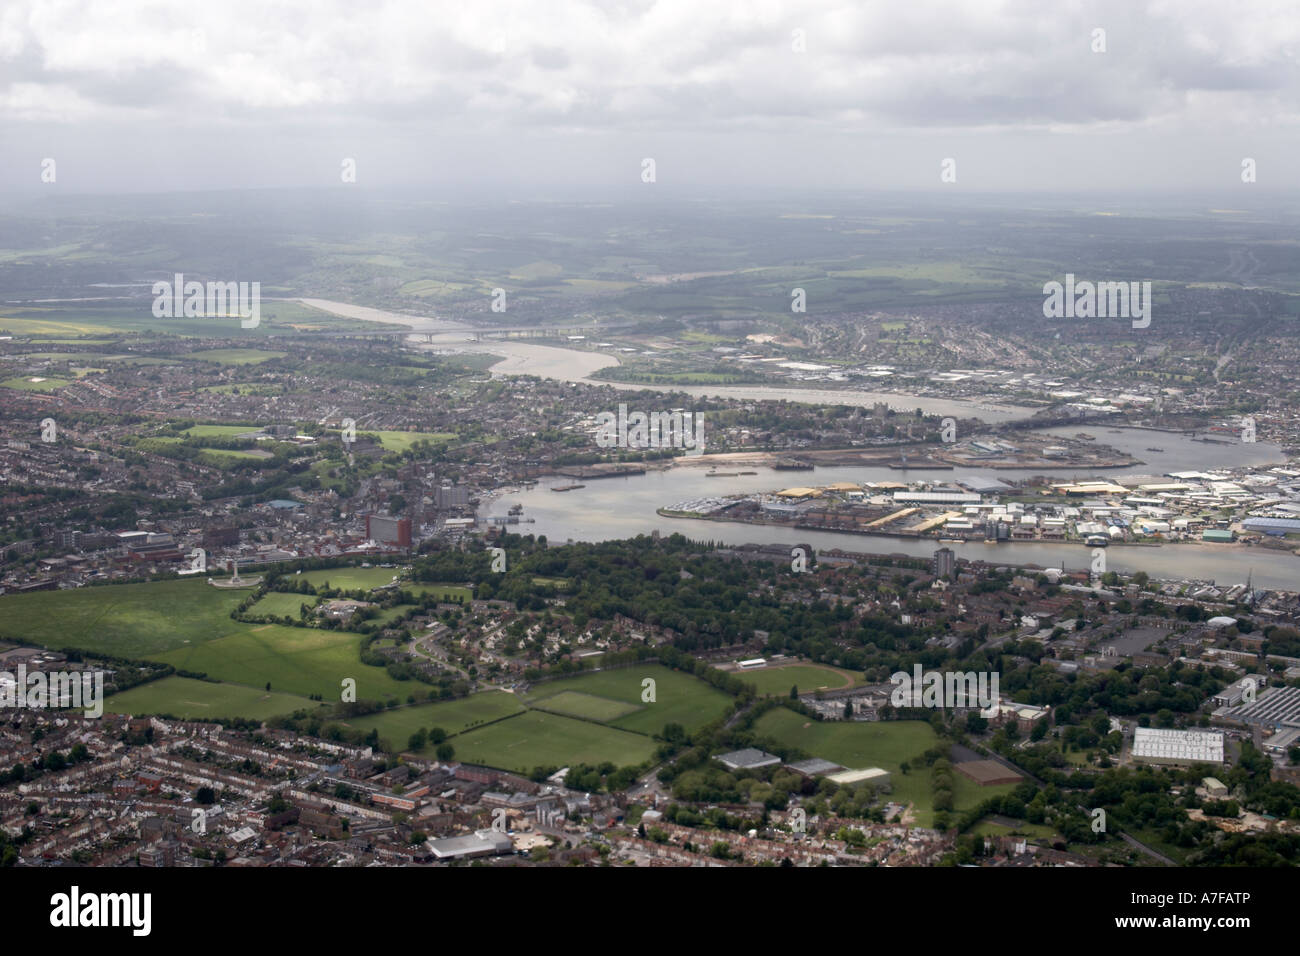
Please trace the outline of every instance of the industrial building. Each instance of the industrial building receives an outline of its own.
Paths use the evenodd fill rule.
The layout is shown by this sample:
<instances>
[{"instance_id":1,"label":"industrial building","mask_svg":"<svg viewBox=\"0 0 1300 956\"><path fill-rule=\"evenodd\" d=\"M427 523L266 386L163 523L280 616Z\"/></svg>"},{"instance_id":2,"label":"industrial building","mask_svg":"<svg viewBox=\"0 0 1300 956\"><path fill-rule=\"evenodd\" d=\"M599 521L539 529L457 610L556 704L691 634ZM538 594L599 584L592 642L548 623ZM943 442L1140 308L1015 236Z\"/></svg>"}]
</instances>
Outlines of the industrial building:
<instances>
[{"instance_id":1,"label":"industrial building","mask_svg":"<svg viewBox=\"0 0 1300 956\"><path fill-rule=\"evenodd\" d=\"M1263 750L1275 758L1285 754L1291 747L1300 746L1300 727L1292 727L1274 734L1263 741Z\"/></svg>"},{"instance_id":2,"label":"industrial building","mask_svg":"<svg viewBox=\"0 0 1300 956\"><path fill-rule=\"evenodd\" d=\"M1292 728L1300 728L1300 687L1276 687L1259 691L1254 702L1247 702L1238 694L1235 701L1214 711L1214 718L1227 722L1255 726L1276 731Z\"/></svg>"},{"instance_id":3,"label":"industrial building","mask_svg":"<svg viewBox=\"0 0 1300 956\"><path fill-rule=\"evenodd\" d=\"M490 829L476 831L471 834L427 841L427 846L435 858L440 860L472 858L508 854L513 851L513 843L507 834Z\"/></svg>"},{"instance_id":4,"label":"industrial building","mask_svg":"<svg viewBox=\"0 0 1300 956\"><path fill-rule=\"evenodd\" d=\"M1131 753L1135 760L1157 764L1186 765L1201 763L1214 763L1221 764L1225 762L1225 738L1222 732L1190 731L1139 727L1135 729Z\"/></svg>"},{"instance_id":5,"label":"industrial building","mask_svg":"<svg viewBox=\"0 0 1300 956\"><path fill-rule=\"evenodd\" d=\"M822 776L840 771L844 769L841 765L825 759L815 757L808 759L786 764L787 768L806 777Z\"/></svg>"},{"instance_id":6,"label":"industrial building","mask_svg":"<svg viewBox=\"0 0 1300 956\"><path fill-rule=\"evenodd\" d=\"M1284 536L1289 533L1300 533L1300 519L1276 518L1251 518L1242 521L1243 530L1277 536Z\"/></svg>"},{"instance_id":7,"label":"industrial building","mask_svg":"<svg viewBox=\"0 0 1300 956\"><path fill-rule=\"evenodd\" d=\"M753 748L745 748L741 750L718 755L714 758L730 770L754 769L781 764L781 757Z\"/></svg>"},{"instance_id":8,"label":"industrial building","mask_svg":"<svg viewBox=\"0 0 1300 956\"><path fill-rule=\"evenodd\" d=\"M1249 675L1229 685L1211 698L1212 705L1219 708L1232 708L1241 703L1246 696L1254 694L1267 685L1267 677L1263 675Z\"/></svg>"},{"instance_id":9,"label":"industrial building","mask_svg":"<svg viewBox=\"0 0 1300 956\"><path fill-rule=\"evenodd\" d=\"M982 500L979 494L960 492L931 492L909 491L896 491L893 495L893 503L938 504L951 504L978 505Z\"/></svg>"}]
</instances>

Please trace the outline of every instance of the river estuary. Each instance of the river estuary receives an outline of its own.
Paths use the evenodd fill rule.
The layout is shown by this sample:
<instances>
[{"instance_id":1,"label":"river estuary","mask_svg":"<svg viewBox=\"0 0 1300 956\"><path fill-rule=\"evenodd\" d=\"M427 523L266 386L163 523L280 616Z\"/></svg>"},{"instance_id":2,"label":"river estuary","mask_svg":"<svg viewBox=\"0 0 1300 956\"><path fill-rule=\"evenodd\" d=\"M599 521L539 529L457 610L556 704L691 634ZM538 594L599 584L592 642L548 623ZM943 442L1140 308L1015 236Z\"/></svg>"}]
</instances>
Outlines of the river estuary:
<instances>
[{"instance_id":1,"label":"river estuary","mask_svg":"<svg viewBox=\"0 0 1300 956\"><path fill-rule=\"evenodd\" d=\"M727 464L723 471L757 471L753 476L708 478L704 466L685 466L633 476L587 480L584 488L556 493L550 487L574 483L568 478L545 479L532 488L499 494L482 505L483 516L501 516L518 503L532 522L510 527L512 531L546 535L551 541L601 541L660 531L728 544L757 543L808 543L817 548L928 557L939 545L936 541L802 530L719 521L660 517L656 509L694 498L769 491L797 484L825 485L839 481L950 480L959 476L1012 479L1044 473L1040 470L903 471L877 467L819 467L813 472L776 471L762 466ZM1156 578L1212 580L1223 586L1244 583L1252 573L1256 587L1300 590L1300 556L1234 545L1171 544L1155 547L1112 545L1107 552L1108 568L1123 572L1145 571ZM1284 463L1280 448L1264 443L1223 445L1196 441L1178 434L1130 428L1114 430L1098 423L1082 429L1146 464L1097 472L1052 471L1063 480L1128 474L1161 475L1174 472ZM533 375L565 381L586 381L595 370L618 363L612 355L512 341L470 342L466 333L437 334L427 347L440 351L486 352L504 357L492 370L494 375ZM774 400L786 399L863 406L882 400L899 409L921 408L930 414L976 417L991 422L1027 417L1028 409L883 393L826 391L748 386L683 389L691 394ZM1036 542L992 543L946 544L962 557L1009 564L1082 569L1090 564L1090 551L1080 544ZM309 300L312 306L341 315L430 327L433 321L321 300ZM1048 429L1051 434L1074 435L1080 428Z\"/></svg>"}]
</instances>

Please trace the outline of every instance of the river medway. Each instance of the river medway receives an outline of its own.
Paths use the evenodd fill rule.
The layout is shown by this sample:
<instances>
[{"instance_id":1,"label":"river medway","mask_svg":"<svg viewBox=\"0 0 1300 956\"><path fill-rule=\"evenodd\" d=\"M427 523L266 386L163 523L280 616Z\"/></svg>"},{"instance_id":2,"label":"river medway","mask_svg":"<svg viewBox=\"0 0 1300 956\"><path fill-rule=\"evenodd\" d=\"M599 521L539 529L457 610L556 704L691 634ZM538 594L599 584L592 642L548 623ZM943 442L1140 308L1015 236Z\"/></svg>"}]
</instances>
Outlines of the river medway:
<instances>
[{"instance_id":1,"label":"river medway","mask_svg":"<svg viewBox=\"0 0 1300 956\"><path fill-rule=\"evenodd\" d=\"M597 381L589 377L601 369L621 364L612 354L507 340L473 341L471 331L436 331L440 328L453 328L453 324L444 320L419 317L321 299L297 299L302 303L325 312L353 319L407 325L429 335L408 339L408 344L436 352L494 354L502 359L490 368L494 377L529 375L561 381L600 385L628 391L656 391L682 393L700 398L717 397L757 401L785 401L867 407L883 401L896 410L911 412L919 408L926 414L981 419L989 424L1027 418L1034 410L1017 406L908 395L899 393L751 386L665 386Z\"/></svg>"},{"instance_id":2,"label":"river medway","mask_svg":"<svg viewBox=\"0 0 1300 956\"><path fill-rule=\"evenodd\" d=\"M755 475L708 478L703 467L673 467L632 476L588 480L583 488L557 493L550 488L574 483L568 478L545 479L533 488L501 493L483 503L483 516L504 516L513 504L523 504L525 522L510 530L547 536L550 541L604 541L660 531L728 545L751 543L811 544L814 548L928 557L941 545L935 540L812 531L709 520L664 518L656 510L703 497L772 491L794 484L826 485L835 482L946 480L961 477L1016 479L1044 473L1040 470L970 470L908 472L884 468L828 466L809 472L776 471L760 465L728 465L726 470L756 471ZM1300 556L1244 546L1185 543L1151 547L1114 545L1107 549L1107 567L1122 572L1145 571L1155 578L1209 580L1225 585L1245 583L1249 575L1257 587L1300 591ZM1137 474L1158 476L1171 472L1282 464L1285 458L1277 446L1262 443L1222 445L1193 440L1180 434L1130 428L1111 429L1099 423L1086 428L1098 441L1128 453L1143 463L1124 469L1049 472L1064 480ZM588 376L618 362L611 355L513 341L471 342L467 332L435 334L432 350L497 354L503 359L491 369L494 375L532 375L564 381L597 383ZM1030 409L894 394L748 386L712 387L655 389L756 400L784 400L864 406L883 400L898 409L922 408L927 414L979 417L990 423L1028 417ZM1083 569L1090 566L1091 551L1080 544L1048 542L946 543L962 558L1017 565ZM312 298L304 303L343 316L434 329L438 321ZM1053 434L1074 435L1079 428L1047 429ZM640 385L614 385L626 389L648 388Z\"/></svg>"}]
</instances>

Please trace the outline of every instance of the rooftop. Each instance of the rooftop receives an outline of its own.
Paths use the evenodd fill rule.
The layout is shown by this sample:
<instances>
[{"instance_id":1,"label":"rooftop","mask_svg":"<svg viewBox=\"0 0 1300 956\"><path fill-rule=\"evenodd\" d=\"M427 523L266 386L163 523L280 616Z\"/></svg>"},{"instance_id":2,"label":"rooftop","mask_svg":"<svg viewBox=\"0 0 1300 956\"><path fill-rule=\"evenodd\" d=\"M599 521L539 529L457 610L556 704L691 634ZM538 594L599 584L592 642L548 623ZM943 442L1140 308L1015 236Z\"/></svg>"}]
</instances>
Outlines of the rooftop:
<instances>
[{"instance_id":1,"label":"rooftop","mask_svg":"<svg viewBox=\"0 0 1300 956\"><path fill-rule=\"evenodd\" d=\"M753 748L743 748L745 749L718 755L714 757L730 769L753 769L778 764L782 761L778 756Z\"/></svg>"}]
</instances>

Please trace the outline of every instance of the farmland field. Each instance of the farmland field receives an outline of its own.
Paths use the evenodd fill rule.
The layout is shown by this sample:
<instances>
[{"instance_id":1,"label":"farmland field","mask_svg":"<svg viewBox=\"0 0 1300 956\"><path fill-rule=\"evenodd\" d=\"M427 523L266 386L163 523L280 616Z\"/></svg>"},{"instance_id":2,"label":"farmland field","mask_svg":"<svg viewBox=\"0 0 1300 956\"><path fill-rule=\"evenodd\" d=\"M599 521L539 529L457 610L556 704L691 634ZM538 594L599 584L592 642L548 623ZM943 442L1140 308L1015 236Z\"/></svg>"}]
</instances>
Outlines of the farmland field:
<instances>
[{"instance_id":1,"label":"farmland field","mask_svg":"<svg viewBox=\"0 0 1300 956\"><path fill-rule=\"evenodd\" d=\"M157 713L173 715L183 719L205 719L239 717L251 719L263 719L293 712L298 709L318 707L318 703L296 695L274 692L268 694L264 690L233 684L208 682L175 676L171 676L132 688L106 699L105 712L138 715Z\"/></svg>"},{"instance_id":2,"label":"farmland field","mask_svg":"<svg viewBox=\"0 0 1300 956\"><path fill-rule=\"evenodd\" d=\"M229 317L185 318L157 318L152 313L152 298L142 296L137 302L127 305L88 302L66 303L43 307L29 305L0 309L4 329L10 333L36 337L45 344L114 345L114 340L103 336L126 333L163 334L190 337L227 337L234 331L243 338L262 338L284 333L290 328L314 328L336 330L373 327L370 323L334 316L288 300L264 301L260 326L246 330Z\"/></svg>"},{"instance_id":3,"label":"farmland field","mask_svg":"<svg viewBox=\"0 0 1300 956\"><path fill-rule=\"evenodd\" d=\"M375 714L349 720L348 725L366 732L377 727L381 740L391 746L394 752L404 751L410 736L419 730L440 727L450 735L460 734L471 727L522 712L524 707L513 695L500 691L485 691L462 699L403 707ZM434 747L430 746L420 753L432 753Z\"/></svg>"},{"instance_id":4,"label":"farmland field","mask_svg":"<svg viewBox=\"0 0 1300 956\"><path fill-rule=\"evenodd\" d=\"M533 710L456 737L452 740L457 759L525 773L539 765L565 766L580 763L597 764L609 761L617 766L636 765L648 760L656 750L656 743L649 737L562 716Z\"/></svg>"}]
</instances>

